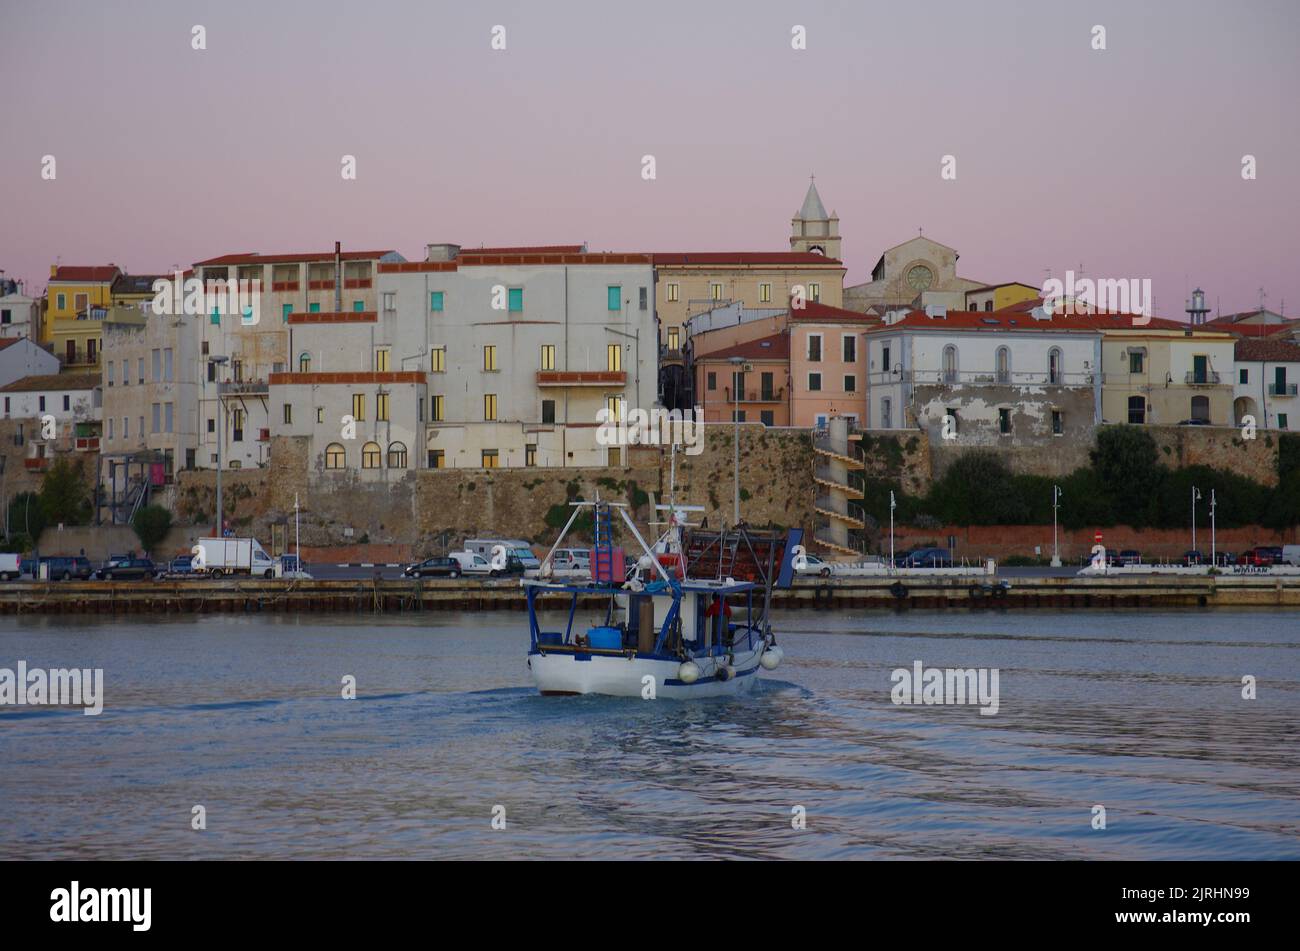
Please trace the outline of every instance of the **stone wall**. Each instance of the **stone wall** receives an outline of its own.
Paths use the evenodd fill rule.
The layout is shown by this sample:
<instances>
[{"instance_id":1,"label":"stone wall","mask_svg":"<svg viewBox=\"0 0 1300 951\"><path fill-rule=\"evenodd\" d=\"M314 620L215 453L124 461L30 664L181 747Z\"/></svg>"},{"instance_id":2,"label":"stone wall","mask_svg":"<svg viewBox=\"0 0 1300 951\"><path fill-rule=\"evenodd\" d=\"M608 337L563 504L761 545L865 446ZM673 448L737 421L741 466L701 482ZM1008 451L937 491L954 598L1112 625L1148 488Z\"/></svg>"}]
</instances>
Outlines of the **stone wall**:
<instances>
[{"instance_id":1,"label":"stone wall","mask_svg":"<svg viewBox=\"0 0 1300 951\"><path fill-rule=\"evenodd\" d=\"M1253 439L1242 439L1240 428L1212 426L1147 426L1147 430L1155 440L1160 450L1160 461L1170 469L1201 465L1234 472L1267 486L1276 486L1278 482L1278 436L1276 432L1258 431Z\"/></svg>"},{"instance_id":2,"label":"stone wall","mask_svg":"<svg viewBox=\"0 0 1300 951\"><path fill-rule=\"evenodd\" d=\"M861 441L866 477L899 482L903 491L910 495L924 494L929 490L933 475L933 450L925 434L919 431L897 430L864 431Z\"/></svg>"},{"instance_id":3,"label":"stone wall","mask_svg":"<svg viewBox=\"0 0 1300 951\"><path fill-rule=\"evenodd\" d=\"M813 459L811 433L807 430L768 429L757 423L740 424L741 517L752 526L802 527L810 530L813 524L812 505L815 495L812 473ZM676 502L704 506L706 511L696 514L712 528L733 522L734 483L733 468L734 446L732 424L705 425L703 453L693 456L677 452ZM666 493L669 479L668 457L664 455L660 480Z\"/></svg>"}]
</instances>

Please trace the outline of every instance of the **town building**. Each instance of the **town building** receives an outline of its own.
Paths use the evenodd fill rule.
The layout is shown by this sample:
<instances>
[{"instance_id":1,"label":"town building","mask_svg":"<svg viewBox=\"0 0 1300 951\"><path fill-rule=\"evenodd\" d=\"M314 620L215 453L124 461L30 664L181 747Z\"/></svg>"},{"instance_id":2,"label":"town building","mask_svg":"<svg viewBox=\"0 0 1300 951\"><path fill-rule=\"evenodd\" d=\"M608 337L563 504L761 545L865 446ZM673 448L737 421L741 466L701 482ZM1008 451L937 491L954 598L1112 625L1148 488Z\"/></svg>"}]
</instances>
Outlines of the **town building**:
<instances>
[{"instance_id":1,"label":"town building","mask_svg":"<svg viewBox=\"0 0 1300 951\"><path fill-rule=\"evenodd\" d=\"M949 311L934 307L929 311L890 312L881 325L867 332L868 421L872 429L924 429L933 444L1000 446L1050 445L1054 439L1089 440L1102 411L1103 336L1090 317L1049 317L1039 309L1035 314Z\"/></svg>"},{"instance_id":2,"label":"town building","mask_svg":"<svg viewBox=\"0 0 1300 951\"><path fill-rule=\"evenodd\" d=\"M45 471L56 456L66 453L87 454L93 463L93 454L99 451L101 408L100 380L97 374L56 373L49 375L28 376L0 387L0 404L4 419L17 421L14 436L15 443L27 446L24 466L31 471Z\"/></svg>"},{"instance_id":3,"label":"town building","mask_svg":"<svg viewBox=\"0 0 1300 951\"><path fill-rule=\"evenodd\" d=\"M263 254L253 252L229 254L195 263L194 274L207 289L223 287L212 282L255 282L258 289L257 307L237 314L210 307L200 321L200 426L197 466L235 469L267 465L273 419L270 408L270 376L287 371L294 346L290 314L373 313L377 307L377 269L380 264L405 260L393 250L343 251L337 244L334 252Z\"/></svg>"},{"instance_id":4,"label":"town building","mask_svg":"<svg viewBox=\"0 0 1300 951\"><path fill-rule=\"evenodd\" d=\"M101 483L113 484L113 469L142 461L161 463L164 482L170 482L178 469L196 469L200 427L200 395L204 382L204 366L199 356L203 318L196 315L155 314L145 301L133 300L113 306L103 321L103 425Z\"/></svg>"},{"instance_id":5,"label":"town building","mask_svg":"<svg viewBox=\"0 0 1300 951\"><path fill-rule=\"evenodd\" d=\"M738 422L760 422L767 426L789 426L791 397L790 376L790 336L786 328L775 333L755 339L723 346L695 357L692 366L695 377L695 392L700 395L700 407L705 423Z\"/></svg>"},{"instance_id":6,"label":"town building","mask_svg":"<svg viewBox=\"0 0 1300 951\"><path fill-rule=\"evenodd\" d=\"M4 277L4 272L0 270L0 339L26 337L39 340L40 327L39 318L40 308L39 301L25 294L22 282Z\"/></svg>"},{"instance_id":7,"label":"town building","mask_svg":"<svg viewBox=\"0 0 1300 951\"><path fill-rule=\"evenodd\" d=\"M60 368L59 361L46 349L36 344L29 337L0 337L0 387L26 377L57 374Z\"/></svg>"},{"instance_id":8,"label":"town building","mask_svg":"<svg viewBox=\"0 0 1300 951\"><path fill-rule=\"evenodd\" d=\"M271 375L271 403L277 434L306 437L309 468L321 472L345 470L378 481L413 468L463 468L597 466L624 464L626 446L601 443L601 410L614 424L635 409L649 411L655 406L658 346L653 305L654 273L649 255L588 253L579 246L462 249L455 244L432 244L423 262L380 264L378 313L293 315L289 318L294 358L288 370Z\"/></svg>"},{"instance_id":9,"label":"town building","mask_svg":"<svg viewBox=\"0 0 1300 951\"><path fill-rule=\"evenodd\" d=\"M1233 423L1240 428L1250 416L1260 429L1294 430L1300 426L1300 343L1290 339L1270 338L1266 339L1238 339L1234 346L1235 373L1234 380Z\"/></svg>"},{"instance_id":10,"label":"town building","mask_svg":"<svg viewBox=\"0 0 1300 951\"><path fill-rule=\"evenodd\" d=\"M988 282L969 279L957 275L956 266L960 256L955 249L918 234L918 236L888 249L881 255L873 269L870 282L845 288L842 306L848 309L882 316L887 310L938 307L960 310L966 306L966 292L989 288Z\"/></svg>"},{"instance_id":11,"label":"town building","mask_svg":"<svg viewBox=\"0 0 1300 951\"><path fill-rule=\"evenodd\" d=\"M801 209L792 220L792 233L790 237L790 251L800 253L814 253L837 261L841 259L841 238L839 232L839 217L834 212L827 214L815 184L815 177L812 177Z\"/></svg>"},{"instance_id":12,"label":"town building","mask_svg":"<svg viewBox=\"0 0 1300 951\"><path fill-rule=\"evenodd\" d=\"M112 284L122 272L114 264L102 266L81 266L53 265L46 292L40 339L60 360L64 371L79 373L98 371L101 340L101 321L111 301Z\"/></svg>"},{"instance_id":13,"label":"town building","mask_svg":"<svg viewBox=\"0 0 1300 951\"><path fill-rule=\"evenodd\" d=\"M982 311L989 312L1003 310L1021 302L1041 298L1042 289L1018 282L1011 282L966 290L964 307L960 308L966 311Z\"/></svg>"}]
</instances>

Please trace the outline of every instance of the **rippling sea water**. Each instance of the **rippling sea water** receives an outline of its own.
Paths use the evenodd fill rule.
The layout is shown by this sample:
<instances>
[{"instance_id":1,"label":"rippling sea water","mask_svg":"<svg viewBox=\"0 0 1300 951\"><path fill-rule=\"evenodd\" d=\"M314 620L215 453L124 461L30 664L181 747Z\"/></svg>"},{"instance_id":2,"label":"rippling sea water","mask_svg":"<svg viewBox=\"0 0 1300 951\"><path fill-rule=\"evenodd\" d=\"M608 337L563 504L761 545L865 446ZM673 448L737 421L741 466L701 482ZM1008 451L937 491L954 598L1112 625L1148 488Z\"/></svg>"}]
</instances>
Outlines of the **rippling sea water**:
<instances>
[{"instance_id":1,"label":"rippling sea water","mask_svg":"<svg viewBox=\"0 0 1300 951\"><path fill-rule=\"evenodd\" d=\"M945 611L778 613L775 625L788 660L744 698L687 702L539 697L527 682L525 617L509 613L384 616L0 619L0 667L103 667L107 705L101 717L49 708L0 708L0 858L690 858L1300 858L1300 612L1224 611L1005 612ZM889 673L919 660L929 667L998 667L1001 710L983 717L976 707L894 706ZM1258 677L1258 700L1241 699L1241 677ZM189 828L194 804L206 807L207 831ZM341 679L356 676L358 700L341 700ZM1096 804L1107 809L1107 829L1091 828ZM806 830L791 829L793 807L806 809ZM506 829L490 825L496 805L505 807Z\"/></svg>"}]
</instances>

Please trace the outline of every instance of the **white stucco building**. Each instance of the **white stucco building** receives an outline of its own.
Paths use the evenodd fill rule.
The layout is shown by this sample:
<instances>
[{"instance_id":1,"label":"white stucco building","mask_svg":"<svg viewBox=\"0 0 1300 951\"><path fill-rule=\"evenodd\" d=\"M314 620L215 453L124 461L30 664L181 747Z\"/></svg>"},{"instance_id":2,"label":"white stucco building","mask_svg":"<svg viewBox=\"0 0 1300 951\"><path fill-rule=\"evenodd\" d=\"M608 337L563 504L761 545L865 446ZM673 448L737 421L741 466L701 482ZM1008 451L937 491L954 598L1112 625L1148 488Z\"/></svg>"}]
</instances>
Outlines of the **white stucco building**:
<instances>
[{"instance_id":1,"label":"white stucco building","mask_svg":"<svg viewBox=\"0 0 1300 951\"><path fill-rule=\"evenodd\" d=\"M956 437L963 445L1025 444L1087 434L1101 418L1102 395L1101 384L1102 333L1086 318L1035 318L1032 314L959 312L934 308L931 313L916 311L887 313L884 324L865 332L868 382L867 425L873 429L924 429L935 442L943 438L944 417L953 417Z\"/></svg>"},{"instance_id":2,"label":"white stucco building","mask_svg":"<svg viewBox=\"0 0 1300 951\"><path fill-rule=\"evenodd\" d=\"M0 408L4 418L17 421L14 438L27 447L24 463L29 470L43 471L57 453L84 453L89 455L91 464L100 447L101 403L100 377L94 374L65 374L29 376L0 387Z\"/></svg>"},{"instance_id":3,"label":"white stucco building","mask_svg":"<svg viewBox=\"0 0 1300 951\"><path fill-rule=\"evenodd\" d=\"M1258 428L1265 429L1292 430L1300 429L1300 343L1280 339L1241 339L1235 345L1234 396L1234 425L1241 426L1246 415L1253 417Z\"/></svg>"},{"instance_id":4,"label":"white stucco building","mask_svg":"<svg viewBox=\"0 0 1300 951\"><path fill-rule=\"evenodd\" d=\"M602 254L522 248L462 250L456 245L431 245L425 262L381 264L377 312L300 314L289 317L292 366L271 379L271 405L276 434L309 436L309 466L318 471L350 469L372 479L390 478L386 470L433 467L599 466L624 462L622 450L597 444L597 411L653 407L658 384L653 271L649 255ZM344 415L356 425L349 433Z\"/></svg>"}]
</instances>

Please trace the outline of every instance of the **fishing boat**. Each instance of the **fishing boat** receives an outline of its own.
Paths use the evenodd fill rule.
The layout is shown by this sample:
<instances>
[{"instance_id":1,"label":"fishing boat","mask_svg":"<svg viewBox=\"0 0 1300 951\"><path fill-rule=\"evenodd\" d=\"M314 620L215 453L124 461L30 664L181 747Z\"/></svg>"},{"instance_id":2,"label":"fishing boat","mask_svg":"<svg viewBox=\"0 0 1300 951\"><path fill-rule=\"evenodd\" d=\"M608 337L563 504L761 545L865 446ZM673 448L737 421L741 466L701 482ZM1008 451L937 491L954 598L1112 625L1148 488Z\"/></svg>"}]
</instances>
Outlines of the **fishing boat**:
<instances>
[{"instance_id":1,"label":"fishing boat","mask_svg":"<svg viewBox=\"0 0 1300 951\"><path fill-rule=\"evenodd\" d=\"M700 508L669 504L655 507L667 514L666 530L653 545L647 544L622 505L598 499L571 503L575 511L544 560L537 578L525 578L530 637L527 665L535 684L542 695L600 694L608 696L681 699L736 694L751 689L760 669L774 670L784 658L770 624L772 590L792 583L794 549L803 534L797 529L784 533L751 530L744 525L718 532L693 532L683 516ZM551 577L551 559L584 508L592 512L591 580L579 582ZM640 550L634 559L612 542L615 512ZM563 624L543 624L538 611L554 610Z\"/></svg>"}]
</instances>

